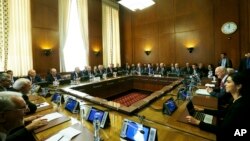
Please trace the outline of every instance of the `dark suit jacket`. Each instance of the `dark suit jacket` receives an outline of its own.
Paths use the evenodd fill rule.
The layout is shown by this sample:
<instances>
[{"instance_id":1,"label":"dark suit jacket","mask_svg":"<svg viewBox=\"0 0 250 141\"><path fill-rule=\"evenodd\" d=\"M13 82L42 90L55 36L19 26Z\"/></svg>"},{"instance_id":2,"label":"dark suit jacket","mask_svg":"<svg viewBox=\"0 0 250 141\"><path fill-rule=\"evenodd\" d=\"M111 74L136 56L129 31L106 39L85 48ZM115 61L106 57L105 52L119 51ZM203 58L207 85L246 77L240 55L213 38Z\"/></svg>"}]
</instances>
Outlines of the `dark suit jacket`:
<instances>
[{"instance_id":1,"label":"dark suit jacket","mask_svg":"<svg viewBox=\"0 0 250 141\"><path fill-rule=\"evenodd\" d=\"M225 58L226 60L226 66L224 67L228 68L232 68L233 67L232 64L231 60L229 58ZM219 59L218 66L221 66L222 62L222 58L220 61Z\"/></svg>"},{"instance_id":2,"label":"dark suit jacket","mask_svg":"<svg viewBox=\"0 0 250 141\"><path fill-rule=\"evenodd\" d=\"M71 80L75 80L73 79L75 78L79 78L83 76L83 73L80 71L81 72L77 73L77 77L76 76L76 72L75 71L71 73Z\"/></svg>"},{"instance_id":3,"label":"dark suit jacket","mask_svg":"<svg viewBox=\"0 0 250 141\"><path fill-rule=\"evenodd\" d=\"M250 69L247 69L247 58L243 58L242 60L241 58L240 67L239 65L239 70L240 72L244 72L248 71L249 73ZM249 59L250 59L250 58L249 57Z\"/></svg>"},{"instance_id":4,"label":"dark suit jacket","mask_svg":"<svg viewBox=\"0 0 250 141\"><path fill-rule=\"evenodd\" d=\"M237 139L237 135L235 138L234 134L237 128L238 129L249 129L249 117L244 114L248 111L249 111L248 106L249 108L249 105L246 100L242 97L238 99L227 108L229 109L226 109L226 113L223 119L216 125L209 124L202 121L200 122L199 126L201 129L215 133L216 133L217 137L217 141L225 140L225 137L228 138L235 140ZM241 140L245 138L243 137L239 137L238 135L238 140ZM246 134L245 137L248 136L249 138L249 134Z\"/></svg>"},{"instance_id":5,"label":"dark suit jacket","mask_svg":"<svg viewBox=\"0 0 250 141\"><path fill-rule=\"evenodd\" d=\"M40 76L36 75L34 79L31 80L31 79L29 76L25 77L31 81L33 82L31 83L37 83L42 81Z\"/></svg>"},{"instance_id":6,"label":"dark suit jacket","mask_svg":"<svg viewBox=\"0 0 250 141\"><path fill-rule=\"evenodd\" d=\"M53 83L51 82L55 81L54 77L50 74L48 74L46 78L46 81L50 83ZM57 74L56 76L57 80L60 80L61 79L61 75Z\"/></svg>"},{"instance_id":7,"label":"dark suit jacket","mask_svg":"<svg viewBox=\"0 0 250 141\"><path fill-rule=\"evenodd\" d=\"M7 136L7 137L6 141L36 141L32 134L33 133L31 133L23 126L21 126L17 128L12 130L11 131Z\"/></svg>"},{"instance_id":8,"label":"dark suit jacket","mask_svg":"<svg viewBox=\"0 0 250 141\"><path fill-rule=\"evenodd\" d=\"M22 96L28 106L30 111L26 114L31 114L36 112L37 108L37 106L29 100L28 96L25 94L22 95Z\"/></svg>"}]
</instances>

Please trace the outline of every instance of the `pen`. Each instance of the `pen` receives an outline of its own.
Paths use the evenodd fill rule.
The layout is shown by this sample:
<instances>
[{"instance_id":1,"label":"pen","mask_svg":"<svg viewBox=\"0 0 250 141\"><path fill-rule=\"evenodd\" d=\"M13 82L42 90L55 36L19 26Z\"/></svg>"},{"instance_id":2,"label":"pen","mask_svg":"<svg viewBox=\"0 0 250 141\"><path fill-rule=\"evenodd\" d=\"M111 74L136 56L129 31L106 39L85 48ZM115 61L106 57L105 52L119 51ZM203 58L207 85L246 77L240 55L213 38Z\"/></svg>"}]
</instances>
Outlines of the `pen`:
<instances>
[{"instance_id":1,"label":"pen","mask_svg":"<svg viewBox=\"0 0 250 141\"><path fill-rule=\"evenodd\" d=\"M63 134L57 141L60 141L64 136Z\"/></svg>"}]
</instances>

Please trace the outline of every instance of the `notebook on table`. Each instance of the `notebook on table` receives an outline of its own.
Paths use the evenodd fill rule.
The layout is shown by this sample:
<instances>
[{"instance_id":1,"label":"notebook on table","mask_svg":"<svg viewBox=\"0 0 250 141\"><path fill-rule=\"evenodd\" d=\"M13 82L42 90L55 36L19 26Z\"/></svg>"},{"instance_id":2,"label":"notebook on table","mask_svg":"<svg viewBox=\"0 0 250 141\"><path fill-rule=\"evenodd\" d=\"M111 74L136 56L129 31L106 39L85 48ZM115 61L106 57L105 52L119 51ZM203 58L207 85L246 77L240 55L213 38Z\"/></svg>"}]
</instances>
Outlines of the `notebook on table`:
<instances>
[{"instance_id":1,"label":"notebook on table","mask_svg":"<svg viewBox=\"0 0 250 141\"><path fill-rule=\"evenodd\" d=\"M33 131L34 133L38 133L42 131L46 130L50 128L63 123L70 120L70 118L66 116L56 112L52 113L46 115L40 118L44 118L48 120L48 124L39 128L38 128Z\"/></svg>"}]
</instances>

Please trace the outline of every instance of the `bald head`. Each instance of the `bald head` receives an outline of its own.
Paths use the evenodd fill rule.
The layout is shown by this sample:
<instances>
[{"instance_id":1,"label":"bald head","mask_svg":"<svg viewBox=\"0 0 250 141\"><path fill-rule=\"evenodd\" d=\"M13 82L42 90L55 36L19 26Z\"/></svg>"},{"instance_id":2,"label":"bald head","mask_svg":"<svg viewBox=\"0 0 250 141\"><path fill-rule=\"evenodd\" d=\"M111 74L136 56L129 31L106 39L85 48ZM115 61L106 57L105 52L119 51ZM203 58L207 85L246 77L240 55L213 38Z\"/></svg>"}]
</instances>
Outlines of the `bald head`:
<instances>
[{"instance_id":1,"label":"bald head","mask_svg":"<svg viewBox=\"0 0 250 141\"><path fill-rule=\"evenodd\" d=\"M220 66L215 69L215 73L219 79L222 79L226 74L227 76L227 69L224 67Z\"/></svg>"}]
</instances>

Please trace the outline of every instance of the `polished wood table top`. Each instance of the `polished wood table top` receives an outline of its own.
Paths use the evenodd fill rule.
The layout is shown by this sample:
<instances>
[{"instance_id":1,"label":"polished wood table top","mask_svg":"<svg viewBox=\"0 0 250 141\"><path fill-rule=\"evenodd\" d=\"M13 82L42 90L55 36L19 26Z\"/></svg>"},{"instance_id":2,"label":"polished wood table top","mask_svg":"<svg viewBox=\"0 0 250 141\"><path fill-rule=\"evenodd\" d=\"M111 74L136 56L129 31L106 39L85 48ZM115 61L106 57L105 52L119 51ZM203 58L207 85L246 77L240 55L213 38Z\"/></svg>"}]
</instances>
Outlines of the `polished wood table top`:
<instances>
[{"instance_id":1,"label":"polished wood table top","mask_svg":"<svg viewBox=\"0 0 250 141\"><path fill-rule=\"evenodd\" d=\"M162 106L165 101L170 97L176 98L178 87L173 90L165 94L149 104L145 107L141 109L137 112L130 115L124 114L119 112L115 110L110 109L97 104L92 103L81 99L78 100L96 108L109 112L110 124L107 128L100 130L101 138L105 141L105 140L110 141L120 141L120 135L122 124L124 119L128 119L136 122L140 122L139 116L144 116L143 124L157 129L158 141L163 141L167 140L176 141L185 141L189 140L191 141L212 140L216 140L216 135L202 130L195 126L181 122L177 120L180 115L185 109L186 101L177 100L178 109L170 116L166 115L162 113ZM42 114L42 115L56 111L57 111L69 117L70 120L61 124L55 126L44 131L37 133L33 133L35 137L38 141L41 141L46 139L57 133L61 130L71 126L77 123L83 126L82 127L87 129L91 133L93 133L93 124L83 119L80 119L80 114L74 114L64 109L63 105L58 109L56 104L50 102L51 97L46 99L42 98L42 100L35 99L40 104L44 99L51 104L51 108L42 110L35 113L36 114ZM87 137L81 140L86 141L92 140Z\"/></svg>"}]
</instances>

